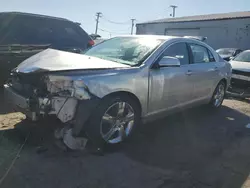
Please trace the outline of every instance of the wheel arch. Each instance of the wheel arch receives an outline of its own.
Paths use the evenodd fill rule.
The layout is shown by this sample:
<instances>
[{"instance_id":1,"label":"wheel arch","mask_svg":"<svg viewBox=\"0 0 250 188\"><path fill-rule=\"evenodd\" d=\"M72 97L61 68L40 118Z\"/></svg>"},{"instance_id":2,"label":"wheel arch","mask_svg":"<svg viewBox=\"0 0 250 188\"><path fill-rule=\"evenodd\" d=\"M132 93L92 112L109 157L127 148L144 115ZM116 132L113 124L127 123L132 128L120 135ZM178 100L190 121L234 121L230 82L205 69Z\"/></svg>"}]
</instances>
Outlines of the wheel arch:
<instances>
[{"instance_id":1,"label":"wheel arch","mask_svg":"<svg viewBox=\"0 0 250 188\"><path fill-rule=\"evenodd\" d=\"M140 101L138 97L134 94L130 92L126 91L118 91L110 93L106 95L101 99L104 99L108 97L119 96L123 95L124 96L130 97L133 101L135 101L138 106L140 111L140 116L142 112L142 106Z\"/></svg>"},{"instance_id":2,"label":"wheel arch","mask_svg":"<svg viewBox=\"0 0 250 188\"><path fill-rule=\"evenodd\" d=\"M224 78L220 80L217 85L221 82L224 82L226 87L225 90L228 86L228 84L226 79Z\"/></svg>"},{"instance_id":3,"label":"wheel arch","mask_svg":"<svg viewBox=\"0 0 250 188\"><path fill-rule=\"evenodd\" d=\"M73 130L73 134L76 135L82 135L85 130L86 132L87 125L89 120L90 120L92 112L100 105L100 101L110 97L121 96L121 95L129 97L137 104L139 109L140 115L142 114L142 106L140 101L138 97L134 94L130 92L126 91L115 91L117 92L113 92L106 95L101 98L97 97L96 99L98 100L91 100L81 101L81 102L78 106L76 115L76 119ZM88 106L88 108L85 107Z\"/></svg>"}]
</instances>

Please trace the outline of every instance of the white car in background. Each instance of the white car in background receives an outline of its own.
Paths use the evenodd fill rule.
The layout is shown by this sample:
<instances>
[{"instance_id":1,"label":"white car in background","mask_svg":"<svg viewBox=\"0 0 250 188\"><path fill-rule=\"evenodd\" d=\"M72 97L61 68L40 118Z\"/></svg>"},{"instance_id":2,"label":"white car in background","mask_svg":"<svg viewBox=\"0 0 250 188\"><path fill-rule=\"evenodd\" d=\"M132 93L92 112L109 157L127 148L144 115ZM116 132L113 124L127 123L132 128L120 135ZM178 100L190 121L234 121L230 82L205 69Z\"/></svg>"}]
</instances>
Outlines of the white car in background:
<instances>
[{"instance_id":1,"label":"white car in background","mask_svg":"<svg viewBox=\"0 0 250 188\"><path fill-rule=\"evenodd\" d=\"M243 98L250 97L250 50L246 50L238 55L230 61L230 63L232 67L232 71L231 86L229 87L228 94L232 96L241 97Z\"/></svg>"}]
</instances>

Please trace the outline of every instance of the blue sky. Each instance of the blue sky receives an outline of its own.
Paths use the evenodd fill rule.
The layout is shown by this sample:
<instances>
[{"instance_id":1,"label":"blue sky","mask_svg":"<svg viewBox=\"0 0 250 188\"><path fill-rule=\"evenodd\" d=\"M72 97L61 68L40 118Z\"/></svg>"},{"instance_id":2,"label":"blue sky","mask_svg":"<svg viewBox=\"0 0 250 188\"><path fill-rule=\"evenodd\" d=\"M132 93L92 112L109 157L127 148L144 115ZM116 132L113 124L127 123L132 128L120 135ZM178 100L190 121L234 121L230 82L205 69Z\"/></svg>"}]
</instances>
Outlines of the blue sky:
<instances>
[{"instance_id":1,"label":"blue sky","mask_svg":"<svg viewBox=\"0 0 250 188\"><path fill-rule=\"evenodd\" d=\"M82 0L43 0L39 1L33 0L0 0L0 11L18 11L36 13L67 18L73 21L81 22L83 28L89 33L94 33L95 27L95 15L98 11L103 13L103 18L100 19L100 29L105 30L105 32L100 30L97 32L104 37L114 36L120 34L130 34L131 23L130 19L135 18L139 22L170 17L171 11L169 5L173 4L178 6L176 13L176 17L203 14L217 13L241 11L250 11L250 0L170 0L125 0L121 1L117 0L94 0L90 1ZM119 22L124 24L114 24L109 22L108 20L115 22Z\"/></svg>"}]
</instances>

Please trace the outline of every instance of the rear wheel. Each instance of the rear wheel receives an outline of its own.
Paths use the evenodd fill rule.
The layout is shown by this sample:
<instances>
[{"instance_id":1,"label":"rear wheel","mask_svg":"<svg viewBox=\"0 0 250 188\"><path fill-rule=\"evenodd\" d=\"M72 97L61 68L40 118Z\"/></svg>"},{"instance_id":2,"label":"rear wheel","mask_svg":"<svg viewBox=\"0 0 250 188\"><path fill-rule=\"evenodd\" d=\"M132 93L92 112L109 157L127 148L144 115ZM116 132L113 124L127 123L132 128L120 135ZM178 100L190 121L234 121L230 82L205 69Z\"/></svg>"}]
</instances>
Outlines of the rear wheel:
<instances>
[{"instance_id":1,"label":"rear wheel","mask_svg":"<svg viewBox=\"0 0 250 188\"><path fill-rule=\"evenodd\" d=\"M219 108L222 104L225 97L226 87L226 86L225 82L221 81L217 86L214 92L211 100L209 104L212 108Z\"/></svg>"},{"instance_id":2,"label":"rear wheel","mask_svg":"<svg viewBox=\"0 0 250 188\"><path fill-rule=\"evenodd\" d=\"M129 97L125 96L111 96L104 99L98 107L94 114L91 116L87 130L87 134L90 139L94 142L99 145L108 144L116 144L120 143L124 141L131 136L133 131L134 131L135 127L139 122L140 118L140 112L139 108L137 104L134 100Z\"/></svg>"}]
</instances>

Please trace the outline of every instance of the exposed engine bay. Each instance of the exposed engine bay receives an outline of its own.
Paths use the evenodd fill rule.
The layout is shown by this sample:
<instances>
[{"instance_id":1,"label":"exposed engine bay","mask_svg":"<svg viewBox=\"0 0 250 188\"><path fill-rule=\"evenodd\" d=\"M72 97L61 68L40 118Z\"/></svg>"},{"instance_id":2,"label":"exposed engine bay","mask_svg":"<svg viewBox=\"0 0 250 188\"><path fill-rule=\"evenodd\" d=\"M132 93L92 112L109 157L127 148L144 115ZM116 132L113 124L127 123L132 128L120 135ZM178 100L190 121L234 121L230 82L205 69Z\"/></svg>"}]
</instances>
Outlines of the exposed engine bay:
<instances>
[{"instance_id":1,"label":"exposed engine bay","mask_svg":"<svg viewBox=\"0 0 250 188\"><path fill-rule=\"evenodd\" d=\"M75 116L78 100L86 100L90 99L90 95L87 90L87 89L81 80L74 80L70 77L62 76L52 76L47 74L37 73L32 74L18 73L12 73L11 77L7 84L18 93L28 99L29 109L26 109L30 111L36 115L32 115L31 120L36 121L39 117L41 115L45 116L50 115L55 115L64 123L70 122Z\"/></svg>"}]
</instances>

